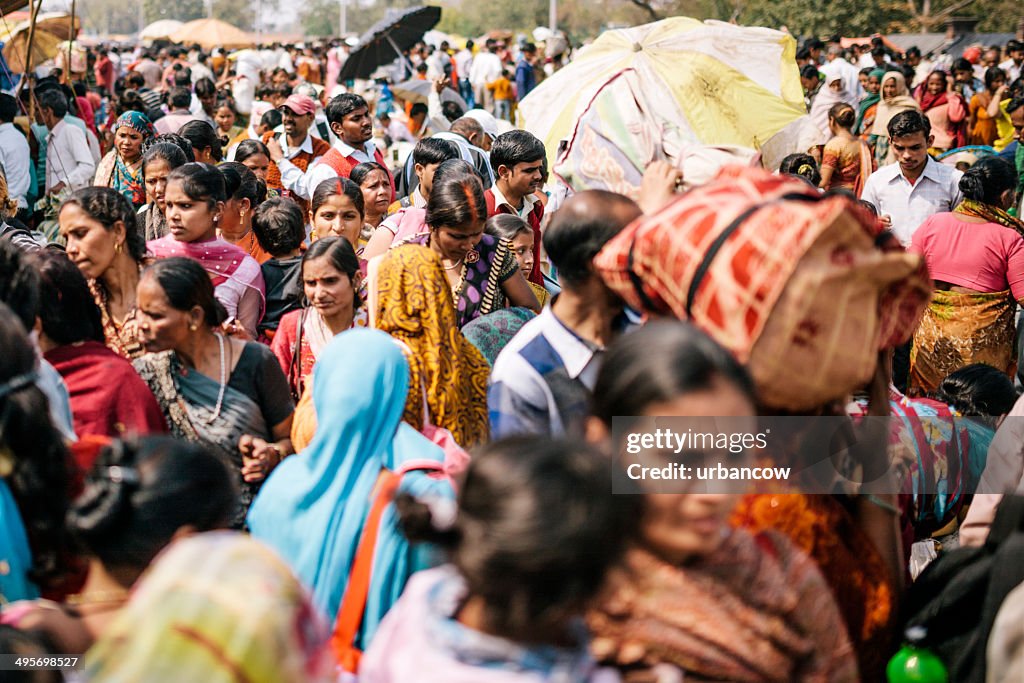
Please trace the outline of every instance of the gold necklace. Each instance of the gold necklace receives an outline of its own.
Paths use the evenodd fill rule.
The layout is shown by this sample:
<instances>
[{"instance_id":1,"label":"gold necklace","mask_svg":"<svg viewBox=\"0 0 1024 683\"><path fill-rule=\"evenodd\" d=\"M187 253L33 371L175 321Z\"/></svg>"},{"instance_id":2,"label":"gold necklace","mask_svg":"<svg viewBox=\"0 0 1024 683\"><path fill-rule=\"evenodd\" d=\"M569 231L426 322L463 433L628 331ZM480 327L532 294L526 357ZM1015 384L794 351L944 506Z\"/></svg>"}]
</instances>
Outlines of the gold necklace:
<instances>
[{"instance_id":1,"label":"gold necklace","mask_svg":"<svg viewBox=\"0 0 1024 683\"><path fill-rule=\"evenodd\" d=\"M73 594L68 596L65 600L65 604L76 606L90 604L104 604L126 602L129 596L129 591L125 589L114 589L102 591L92 591L85 593Z\"/></svg>"}]
</instances>

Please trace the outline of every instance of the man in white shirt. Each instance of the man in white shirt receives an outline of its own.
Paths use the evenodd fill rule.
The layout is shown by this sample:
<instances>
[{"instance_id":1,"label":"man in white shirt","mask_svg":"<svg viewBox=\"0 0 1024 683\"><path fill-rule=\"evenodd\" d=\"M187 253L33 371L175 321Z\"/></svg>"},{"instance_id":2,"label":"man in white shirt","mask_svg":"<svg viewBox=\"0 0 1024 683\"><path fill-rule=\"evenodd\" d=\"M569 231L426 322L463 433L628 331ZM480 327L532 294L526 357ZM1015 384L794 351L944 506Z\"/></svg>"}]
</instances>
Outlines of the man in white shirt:
<instances>
[{"instance_id":1,"label":"man in white shirt","mask_svg":"<svg viewBox=\"0 0 1024 683\"><path fill-rule=\"evenodd\" d=\"M459 80L458 85L459 93L472 109L475 105L473 89L471 84L470 77L471 70L474 58L473 53L474 41L468 40L464 49L456 53L454 57L455 65Z\"/></svg>"},{"instance_id":2,"label":"man in white shirt","mask_svg":"<svg viewBox=\"0 0 1024 683\"><path fill-rule=\"evenodd\" d=\"M57 89L46 89L37 93L40 119L50 132L48 137L46 157L46 176L45 189L46 193L55 195L66 189L72 191L91 185L95 172L96 164L90 151L88 141L84 133L76 127L68 124L64 119L68 109L68 102L63 92Z\"/></svg>"},{"instance_id":3,"label":"man in white shirt","mask_svg":"<svg viewBox=\"0 0 1024 683\"><path fill-rule=\"evenodd\" d=\"M344 93L333 98L328 104L326 112L331 129L338 139L316 165L307 172L305 181L307 187L313 190L323 181L336 177L348 178L353 167L361 163L375 161L387 170L388 168L383 155L372 139L373 131L373 123L367 103L361 96L350 93ZM394 189L394 181L388 169L389 180Z\"/></svg>"},{"instance_id":4,"label":"man in white shirt","mask_svg":"<svg viewBox=\"0 0 1024 683\"><path fill-rule=\"evenodd\" d=\"M30 149L26 136L13 123L18 111L17 101L10 95L3 92L0 96L0 162L7 181L9 196L17 202L19 211L28 208L26 196L30 186Z\"/></svg>"},{"instance_id":5,"label":"man in white shirt","mask_svg":"<svg viewBox=\"0 0 1024 683\"><path fill-rule=\"evenodd\" d=\"M1011 83L1020 77L1024 71L1024 43L1017 40L1011 40L1006 43L1007 60L998 65L1007 75L1007 82Z\"/></svg>"},{"instance_id":6,"label":"man in white shirt","mask_svg":"<svg viewBox=\"0 0 1024 683\"><path fill-rule=\"evenodd\" d=\"M315 186L307 186L306 181L311 178L305 172L317 164L330 148L328 143L320 139L314 139L310 132L316 110L315 100L305 95L292 94L280 108L283 119L283 135L276 135L268 139L266 143L271 154L271 158L279 168L282 187L291 194L306 200L310 199Z\"/></svg>"},{"instance_id":7,"label":"man in white shirt","mask_svg":"<svg viewBox=\"0 0 1024 683\"><path fill-rule=\"evenodd\" d=\"M913 234L925 219L936 213L951 211L964 199L958 185L963 173L952 167L938 163L928 155L927 150L933 141L928 118L914 109L895 115L888 125L890 147L899 161L876 170L866 182L861 198L875 206L882 220L905 247L909 246Z\"/></svg>"},{"instance_id":8,"label":"man in white shirt","mask_svg":"<svg viewBox=\"0 0 1024 683\"><path fill-rule=\"evenodd\" d=\"M487 88L487 84L498 79L502 72L502 64L500 58L494 52L494 40L488 40L484 49L479 52L473 60L469 77L475 93L476 104L493 114L493 108L494 104L492 91Z\"/></svg>"}]
</instances>

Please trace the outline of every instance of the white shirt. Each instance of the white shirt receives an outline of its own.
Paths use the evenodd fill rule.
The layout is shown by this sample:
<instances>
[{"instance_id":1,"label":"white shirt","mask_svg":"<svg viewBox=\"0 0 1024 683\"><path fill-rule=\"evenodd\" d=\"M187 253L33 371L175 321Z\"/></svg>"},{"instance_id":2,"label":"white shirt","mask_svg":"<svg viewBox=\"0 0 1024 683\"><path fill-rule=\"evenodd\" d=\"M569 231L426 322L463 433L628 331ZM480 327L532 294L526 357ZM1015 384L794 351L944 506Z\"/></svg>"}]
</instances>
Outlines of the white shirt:
<instances>
[{"instance_id":1,"label":"white shirt","mask_svg":"<svg viewBox=\"0 0 1024 683\"><path fill-rule=\"evenodd\" d=\"M1024 64L1018 65L1011 59L1009 59L999 64L999 68L1003 70L1007 75L1007 83L1011 83L1017 79L1022 75Z\"/></svg>"},{"instance_id":2,"label":"white shirt","mask_svg":"<svg viewBox=\"0 0 1024 683\"><path fill-rule=\"evenodd\" d=\"M311 155L313 150L312 136L307 132L307 137L299 147L289 149L286 135L281 135L278 139L285 157L277 163L281 176L282 187L304 199L311 199L312 191L316 186L309 186L307 182L311 176L304 172L289 160L301 152L305 152ZM322 157L314 157L309 164L310 169L319 162Z\"/></svg>"},{"instance_id":3,"label":"white shirt","mask_svg":"<svg viewBox=\"0 0 1024 683\"><path fill-rule=\"evenodd\" d=\"M892 223L891 230L904 247L909 246L914 233L924 220L937 213L952 211L963 199L958 185L963 173L953 167L941 164L929 157L924 170L916 183L911 184L901 172L899 164L895 163L882 167L872 174L866 182L861 198L870 203L878 210L880 216L890 215Z\"/></svg>"},{"instance_id":4,"label":"white shirt","mask_svg":"<svg viewBox=\"0 0 1024 683\"><path fill-rule=\"evenodd\" d=\"M494 197L496 207L506 205L516 211L518 216L524 220L528 220L528 217L535 205L539 200L533 193L529 194L524 197L522 209L516 210L516 207L509 202L500 190L496 182L495 182L490 189Z\"/></svg>"},{"instance_id":5,"label":"white shirt","mask_svg":"<svg viewBox=\"0 0 1024 683\"><path fill-rule=\"evenodd\" d=\"M322 162L322 156L320 160L310 167L306 174L306 182L305 186L311 194L322 181L338 177L337 172L329 165ZM371 140L366 143L363 149L358 149L349 145L340 139L332 146L345 157L354 157L358 162L362 163L374 160L375 143Z\"/></svg>"},{"instance_id":6,"label":"white shirt","mask_svg":"<svg viewBox=\"0 0 1024 683\"><path fill-rule=\"evenodd\" d=\"M26 197L30 186L30 165L31 161L29 144L25 136L13 123L2 123L0 127L0 160L8 185L8 191L11 198L17 200L19 208L28 208Z\"/></svg>"},{"instance_id":7,"label":"white shirt","mask_svg":"<svg viewBox=\"0 0 1024 683\"><path fill-rule=\"evenodd\" d=\"M49 132L46 157L46 192L62 181L72 191L91 185L96 168L85 133L62 120Z\"/></svg>"},{"instance_id":8,"label":"white shirt","mask_svg":"<svg viewBox=\"0 0 1024 683\"><path fill-rule=\"evenodd\" d=\"M469 77L473 60L473 53L467 49L463 49L457 53L454 58L458 75L460 80L469 80Z\"/></svg>"},{"instance_id":9,"label":"white shirt","mask_svg":"<svg viewBox=\"0 0 1024 683\"><path fill-rule=\"evenodd\" d=\"M471 82L474 86L485 86L486 84L495 80L501 75L502 69L501 59L496 54L489 52L480 52L473 60L469 78Z\"/></svg>"}]
</instances>

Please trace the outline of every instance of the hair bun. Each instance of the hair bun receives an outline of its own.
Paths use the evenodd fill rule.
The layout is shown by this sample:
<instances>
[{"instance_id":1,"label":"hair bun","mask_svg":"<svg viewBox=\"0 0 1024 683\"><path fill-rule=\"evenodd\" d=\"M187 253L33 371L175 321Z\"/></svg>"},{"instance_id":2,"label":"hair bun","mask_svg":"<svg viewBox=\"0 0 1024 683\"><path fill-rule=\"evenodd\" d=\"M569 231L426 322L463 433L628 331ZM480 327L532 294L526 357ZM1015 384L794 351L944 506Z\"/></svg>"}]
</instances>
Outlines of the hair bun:
<instances>
[{"instance_id":1,"label":"hair bun","mask_svg":"<svg viewBox=\"0 0 1024 683\"><path fill-rule=\"evenodd\" d=\"M131 496L139 489L141 481L139 471L133 466L134 454L120 442L114 442L103 451L86 479L84 491L74 502L67 516L68 525L73 533L87 537L106 534L120 523L126 510L130 509Z\"/></svg>"}]
</instances>

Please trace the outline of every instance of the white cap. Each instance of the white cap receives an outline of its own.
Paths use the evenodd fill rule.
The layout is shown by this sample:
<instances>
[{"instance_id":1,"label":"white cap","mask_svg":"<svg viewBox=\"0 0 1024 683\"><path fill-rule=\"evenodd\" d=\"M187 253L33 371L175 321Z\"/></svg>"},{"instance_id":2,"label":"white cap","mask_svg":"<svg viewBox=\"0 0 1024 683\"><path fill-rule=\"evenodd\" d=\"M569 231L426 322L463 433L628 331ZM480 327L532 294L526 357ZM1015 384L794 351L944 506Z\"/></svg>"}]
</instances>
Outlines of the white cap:
<instances>
[{"instance_id":1,"label":"white cap","mask_svg":"<svg viewBox=\"0 0 1024 683\"><path fill-rule=\"evenodd\" d=\"M498 123L494 116L485 110L477 108L467 111L464 116L475 120L480 124L483 131L493 139L500 135Z\"/></svg>"}]
</instances>

